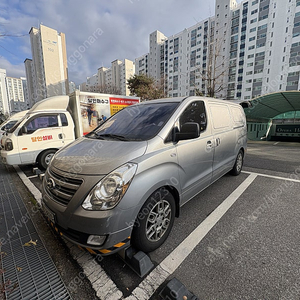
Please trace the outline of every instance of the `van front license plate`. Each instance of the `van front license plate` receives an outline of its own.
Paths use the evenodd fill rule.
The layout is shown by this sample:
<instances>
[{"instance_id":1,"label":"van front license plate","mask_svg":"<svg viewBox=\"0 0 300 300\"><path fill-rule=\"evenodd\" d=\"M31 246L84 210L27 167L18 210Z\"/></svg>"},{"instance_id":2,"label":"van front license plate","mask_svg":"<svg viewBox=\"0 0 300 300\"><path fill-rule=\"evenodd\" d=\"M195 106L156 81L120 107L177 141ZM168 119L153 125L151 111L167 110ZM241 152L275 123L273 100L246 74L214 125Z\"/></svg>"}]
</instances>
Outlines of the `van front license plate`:
<instances>
[{"instance_id":1,"label":"van front license plate","mask_svg":"<svg viewBox=\"0 0 300 300\"><path fill-rule=\"evenodd\" d=\"M53 223L55 223L55 214L43 204L42 205L42 209L47 218Z\"/></svg>"}]
</instances>

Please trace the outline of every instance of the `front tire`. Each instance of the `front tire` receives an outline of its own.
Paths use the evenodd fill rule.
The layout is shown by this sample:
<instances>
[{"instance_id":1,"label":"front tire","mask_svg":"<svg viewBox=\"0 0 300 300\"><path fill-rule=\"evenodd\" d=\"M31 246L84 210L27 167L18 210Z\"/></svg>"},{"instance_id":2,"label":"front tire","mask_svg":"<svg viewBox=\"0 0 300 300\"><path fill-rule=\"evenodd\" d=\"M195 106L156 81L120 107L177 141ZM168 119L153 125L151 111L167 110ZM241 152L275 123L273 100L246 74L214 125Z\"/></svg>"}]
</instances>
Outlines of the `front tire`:
<instances>
[{"instance_id":1,"label":"front tire","mask_svg":"<svg viewBox=\"0 0 300 300\"><path fill-rule=\"evenodd\" d=\"M235 176L239 175L241 172L243 164L244 158L244 154L242 150L239 150L239 152L236 158L235 164L234 164L233 168L230 173Z\"/></svg>"},{"instance_id":2,"label":"front tire","mask_svg":"<svg viewBox=\"0 0 300 300\"><path fill-rule=\"evenodd\" d=\"M168 236L172 228L174 222L175 214L175 201L173 196L168 190L164 188L160 188L151 195L144 204L139 213L136 220L132 233L131 242L134 247L147 253L152 251L160 247L164 243Z\"/></svg>"},{"instance_id":3,"label":"front tire","mask_svg":"<svg viewBox=\"0 0 300 300\"><path fill-rule=\"evenodd\" d=\"M51 150L47 150L41 153L41 154L38 159L38 163L39 167L45 170L48 166L52 158L56 152L56 150L52 149Z\"/></svg>"}]
</instances>

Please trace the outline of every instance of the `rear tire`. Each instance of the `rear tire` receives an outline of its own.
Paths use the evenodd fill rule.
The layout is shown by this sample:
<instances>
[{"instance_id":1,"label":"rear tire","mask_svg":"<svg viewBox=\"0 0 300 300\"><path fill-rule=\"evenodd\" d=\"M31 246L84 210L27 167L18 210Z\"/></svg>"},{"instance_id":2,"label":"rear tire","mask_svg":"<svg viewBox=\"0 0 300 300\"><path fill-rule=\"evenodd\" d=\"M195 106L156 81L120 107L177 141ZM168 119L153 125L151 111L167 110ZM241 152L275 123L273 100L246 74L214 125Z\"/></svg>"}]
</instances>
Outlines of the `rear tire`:
<instances>
[{"instance_id":1,"label":"rear tire","mask_svg":"<svg viewBox=\"0 0 300 300\"><path fill-rule=\"evenodd\" d=\"M131 241L133 246L138 249L147 253L152 251L160 247L164 243L168 236L172 228L174 222L175 214L175 209L176 209L174 197L168 190L164 188L160 188L151 195L144 204L139 213L136 220L132 233Z\"/></svg>"},{"instance_id":2,"label":"rear tire","mask_svg":"<svg viewBox=\"0 0 300 300\"><path fill-rule=\"evenodd\" d=\"M243 164L244 156L244 154L242 150L239 150L239 152L236 158L235 164L234 164L233 168L230 173L235 176L239 175L241 173Z\"/></svg>"},{"instance_id":3,"label":"rear tire","mask_svg":"<svg viewBox=\"0 0 300 300\"><path fill-rule=\"evenodd\" d=\"M56 152L58 150L50 149L52 150L47 150L41 153L38 159L38 164L40 168L46 170L52 158Z\"/></svg>"}]
</instances>

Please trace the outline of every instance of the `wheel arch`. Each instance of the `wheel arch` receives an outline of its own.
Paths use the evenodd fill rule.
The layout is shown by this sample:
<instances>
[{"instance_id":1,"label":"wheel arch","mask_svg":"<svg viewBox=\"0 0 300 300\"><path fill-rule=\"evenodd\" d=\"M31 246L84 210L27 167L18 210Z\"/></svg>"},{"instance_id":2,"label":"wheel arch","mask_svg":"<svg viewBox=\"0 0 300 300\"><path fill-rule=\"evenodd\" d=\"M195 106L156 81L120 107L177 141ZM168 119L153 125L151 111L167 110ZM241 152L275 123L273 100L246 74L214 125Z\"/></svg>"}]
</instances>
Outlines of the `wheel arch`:
<instances>
[{"instance_id":1,"label":"wheel arch","mask_svg":"<svg viewBox=\"0 0 300 300\"><path fill-rule=\"evenodd\" d=\"M40 158L46 151L53 150L56 152L60 149L56 148L46 148L48 149L44 149L40 152L39 153L36 158L36 163L39 163Z\"/></svg>"},{"instance_id":2,"label":"wheel arch","mask_svg":"<svg viewBox=\"0 0 300 300\"><path fill-rule=\"evenodd\" d=\"M177 217L178 218L180 214L180 198L178 190L174 187L169 185L161 187L164 188L166 188L172 195L174 197L176 210L175 213L175 217Z\"/></svg>"}]
</instances>

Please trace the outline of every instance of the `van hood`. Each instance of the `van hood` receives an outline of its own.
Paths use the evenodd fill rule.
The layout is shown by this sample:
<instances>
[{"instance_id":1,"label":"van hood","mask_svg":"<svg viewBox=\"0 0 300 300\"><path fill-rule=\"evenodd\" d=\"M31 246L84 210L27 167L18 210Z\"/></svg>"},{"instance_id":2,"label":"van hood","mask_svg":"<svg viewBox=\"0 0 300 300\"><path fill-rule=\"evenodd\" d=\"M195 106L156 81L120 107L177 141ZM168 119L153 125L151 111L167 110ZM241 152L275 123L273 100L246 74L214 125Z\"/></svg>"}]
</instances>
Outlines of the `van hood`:
<instances>
[{"instance_id":1,"label":"van hood","mask_svg":"<svg viewBox=\"0 0 300 300\"><path fill-rule=\"evenodd\" d=\"M141 156L145 153L147 146L147 141L140 141L136 142L130 141L124 142L126 141L96 140L82 137L58 151L51 161L51 165L60 170L65 172L86 175L105 175L127 162L129 162Z\"/></svg>"}]
</instances>

